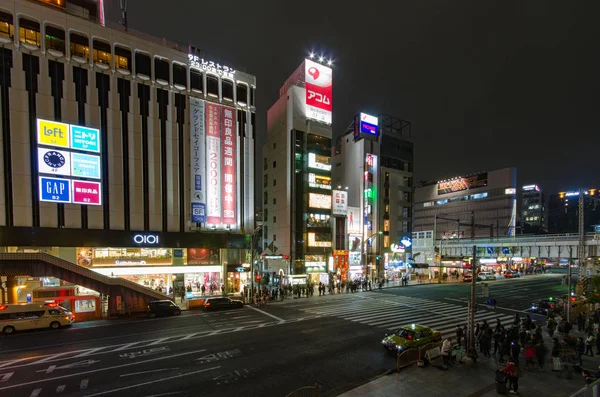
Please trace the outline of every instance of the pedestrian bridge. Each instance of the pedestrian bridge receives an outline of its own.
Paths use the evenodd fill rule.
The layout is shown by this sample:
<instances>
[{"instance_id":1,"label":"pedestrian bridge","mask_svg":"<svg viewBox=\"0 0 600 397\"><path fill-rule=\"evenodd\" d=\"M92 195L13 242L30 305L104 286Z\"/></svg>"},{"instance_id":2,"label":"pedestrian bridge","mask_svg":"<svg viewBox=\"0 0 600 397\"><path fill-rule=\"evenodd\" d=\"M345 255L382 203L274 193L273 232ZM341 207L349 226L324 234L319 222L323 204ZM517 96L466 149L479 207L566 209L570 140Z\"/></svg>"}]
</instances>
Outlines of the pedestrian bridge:
<instances>
[{"instance_id":1,"label":"pedestrian bridge","mask_svg":"<svg viewBox=\"0 0 600 397\"><path fill-rule=\"evenodd\" d=\"M473 252L473 246L477 247L477 257L516 257L550 259L566 259L570 257L577 259L579 236L575 234L560 234L558 235L529 235L510 237L480 237L472 239L463 238L459 239L442 239L436 241L436 245L440 250L440 255L449 257L472 256ZM584 243L585 251L585 257L598 256L600 252L600 234L589 233L585 235Z\"/></svg>"}]
</instances>

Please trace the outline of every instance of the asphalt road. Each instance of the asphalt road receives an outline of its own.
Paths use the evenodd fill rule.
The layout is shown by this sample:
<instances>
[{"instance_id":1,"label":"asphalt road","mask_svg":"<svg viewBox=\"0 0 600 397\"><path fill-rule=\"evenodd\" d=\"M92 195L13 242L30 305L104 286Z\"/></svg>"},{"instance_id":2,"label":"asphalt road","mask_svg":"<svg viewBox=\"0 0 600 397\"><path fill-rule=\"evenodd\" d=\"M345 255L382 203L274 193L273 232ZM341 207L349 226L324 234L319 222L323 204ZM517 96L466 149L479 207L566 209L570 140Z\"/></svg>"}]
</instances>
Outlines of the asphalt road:
<instances>
[{"instance_id":1,"label":"asphalt road","mask_svg":"<svg viewBox=\"0 0 600 397\"><path fill-rule=\"evenodd\" d=\"M321 387L320 396L333 396L358 386L394 367L396 358L382 350L379 343L384 333L403 323L415 322L446 330L466 317L465 300L470 292L467 284L413 286L387 289L382 291L341 294L290 300L257 309L248 307L242 309L216 313L188 312L179 317L82 323L56 331L45 330L25 332L0 337L0 396L16 396L191 396L208 395L231 396L283 396L300 387L318 383ZM560 293L561 276L544 275L490 282L491 295L497 297L500 307L496 311L485 309L478 311L478 318L509 320L515 311L527 309L534 300Z\"/></svg>"}]
</instances>

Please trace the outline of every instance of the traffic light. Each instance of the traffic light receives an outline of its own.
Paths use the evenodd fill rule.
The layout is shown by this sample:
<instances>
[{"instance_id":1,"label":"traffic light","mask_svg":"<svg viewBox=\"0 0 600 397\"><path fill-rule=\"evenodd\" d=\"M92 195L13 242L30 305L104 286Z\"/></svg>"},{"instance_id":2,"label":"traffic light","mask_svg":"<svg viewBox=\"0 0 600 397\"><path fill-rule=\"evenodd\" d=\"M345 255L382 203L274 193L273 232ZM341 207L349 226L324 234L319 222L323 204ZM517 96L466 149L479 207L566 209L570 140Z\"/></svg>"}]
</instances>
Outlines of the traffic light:
<instances>
[{"instance_id":1,"label":"traffic light","mask_svg":"<svg viewBox=\"0 0 600 397\"><path fill-rule=\"evenodd\" d=\"M549 301L552 301L554 299L551 297L549 297Z\"/></svg>"},{"instance_id":2,"label":"traffic light","mask_svg":"<svg viewBox=\"0 0 600 397\"><path fill-rule=\"evenodd\" d=\"M259 281L260 283L261 277L258 273L255 277L255 279L258 283Z\"/></svg>"},{"instance_id":3,"label":"traffic light","mask_svg":"<svg viewBox=\"0 0 600 397\"><path fill-rule=\"evenodd\" d=\"M575 303L576 299L575 297L571 297L570 299L573 303L574 301Z\"/></svg>"}]
</instances>

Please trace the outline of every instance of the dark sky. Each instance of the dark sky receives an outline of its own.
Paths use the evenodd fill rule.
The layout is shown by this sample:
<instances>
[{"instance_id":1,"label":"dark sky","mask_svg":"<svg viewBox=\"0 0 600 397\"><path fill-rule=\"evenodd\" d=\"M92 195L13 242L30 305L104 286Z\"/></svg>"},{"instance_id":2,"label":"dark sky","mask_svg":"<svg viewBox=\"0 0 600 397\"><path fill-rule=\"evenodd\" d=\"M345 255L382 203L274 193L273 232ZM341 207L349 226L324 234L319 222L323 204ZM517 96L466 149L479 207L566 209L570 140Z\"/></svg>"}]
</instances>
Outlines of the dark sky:
<instances>
[{"instance_id":1,"label":"dark sky","mask_svg":"<svg viewBox=\"0 0 600 397\"><path fill-rule=\"evenodd\" d=\"M130 28L194 45L206 51L208 56L257 76L257 112L258 134L266 135L266 110L278 98L278 89L311 49L334 58L333 87L334 136L343 132L357 112L387 113L412 122L416 153L415 166L416 179L437 179L507 166L517 166L520 184L538 183L545 192L582 187L600 187L600 176L597 157L600 151L599 117L600 67L600 0L559 1L555 0L467 0L317 1L295 2L284 0L172 1L130 0L128 11ZM118 0L108 0L106 18L116 22L120 17Z\"/></svg>"}]
</instances>

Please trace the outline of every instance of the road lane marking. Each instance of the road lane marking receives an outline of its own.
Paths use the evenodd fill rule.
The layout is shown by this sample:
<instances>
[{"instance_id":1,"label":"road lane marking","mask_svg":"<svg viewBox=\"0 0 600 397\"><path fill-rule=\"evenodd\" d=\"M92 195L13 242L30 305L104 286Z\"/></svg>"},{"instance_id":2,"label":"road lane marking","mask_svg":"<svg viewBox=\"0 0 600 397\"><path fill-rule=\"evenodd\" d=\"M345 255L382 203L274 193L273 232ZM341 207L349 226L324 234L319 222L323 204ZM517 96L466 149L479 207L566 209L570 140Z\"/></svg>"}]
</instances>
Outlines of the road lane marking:
<instances>
[{"instance_id":1,"label":"road lane marking","mask_svg":"<svg viewBox=\"0 0 600 397\"><path fill-rule=\"evenodd\" d=\"M101 361L93 360L86 360L82 361L68 364L61 366L52 365L48 367L48 368L44 370L39 370L35 372L45 372L47 375L55 371L53 370L60 369L67 369L90 366Z\"/></svg>"},{"instance_id":2,"label":"road lane marking","mask_svg":"<svg viewBox=\"0 0 600 397\"><path fill-rule=\"evenodd\" d=\"M252 306L245 306L247 307L258 312L268 316L278 321L280 322L278 323L285 323L286 320L283 319L267 312L259 309Z\"/></svg>"},{"instance_id":3,"label":"road lane marking","mask_svg":"<svg viewBox=\"0 0 600 397\"><path fill-rule=\"evenodd\" d=\"M77 358L82 357L93 354L98 351L106 349L106 347L101 347L99 348L94 348L77 355L69 357L70 358Z\"/></svg>"},{"instance_id":4,"label":"road lane marking","mask_svg":"<svg viewBox=\"0 0 600 397\"><path fill-rule=\"evenodd\" d=\"M93 373L102 372L114 369L143 364L145 363L168 359L182 356L187 355L194 354L206 351L206 349L199 350L188 352L167 356L135 362L109 367L102 368L80 372L73 374L68 375L58 376L51 378L26 382L9 386L4 387L0 387L0 391L12 389L24 386L47 382L62 379Z\"/></svg>"},{"instance_id":5,"label":"road lane marking","mask_svg":"<svg viewBox=\"0 0 600 397\"><path fill-rule=\"evenodd\" d=\"M70 354L73 352L65 352L61 353L53 354L47 357L40 360L36 360L36 361L29 364L33 365L47 362L59 357L64 356L68 354Z\"/></svg>"},{"instance_id":6,"label":"road lane marking","mask_svg":"<svg viewBox=\"0 0 600 397\"><path fill-rule=\"evenodd\" d=\"M0 364L0 368L8 367L8 366L24 361L30 360L36 358L34 357L29 357L25 358L14 360L7 361Z\"/></svg>"},{"instance_id":7,"label":"road lane marking","mask_svg":"<svg viewBox=\"0 0 600 397\"><path fill-rule=\"evenodd\" d=\"M56 393L60 393L64 391L66 387L66 385L59 385L56 390Z\"/></svg>"},{"instance_id":8,"label":"road lane marking","mask_svg":"<svg viewBox=\"0 0 600 397\"><path fill-rule=\"evenodd\" d=\"M30 397L36 397L40 394L42 390L41 388L36 388L38 389L34 389L30 395Z\"/></svg>"},{"instance_id":9,"label":"road lane marking","mask_svg":"<svg viewBox=\"0 0 600 397\"><path fill-rule=\"evenodd\" d=\"M169 337L167 338L162 338L155 341L144 346L150 346L163 343L165 341L171 338Z\"/></svg>"},{"instance_id":10,"label":"road lane marking","mask_svg":"<svg viewBox=\"0 0 600 397\"><path fill-rule=\"evenodd\" d=\"M87 388L89 383L89 379L83 379L80 383L80 390L83 390Z\"/></svg>"},{"instance_id":11,"label":"road lane marking","mask_svg":"<svg viewBox=\"0 0 600 397\"><path fill-rule=\"evenodd\" d=\"M122 377L132 376L150 373L166 371L177 370L180 368L178 367L174 368L168 368L151 370L139 372L132 373L119 375Z\"/></svg>"},{"instance_id":12,"label":"road lane marking","mask_svg":"<svg viewBox=\"0 0 600 397\"><path fill-rule=\"evenodd\" d=\"M14 373L15 372L9 372L11 373L0 374L0 383L5 382L7 382L11 377Z\"/></svg>"},{"instance_id":13,"label":"road lane marking","mask_svg":"<svg viewBox=\"0 0 600 397\"><path fill-rule=\"evenodd\" d=\"M139 344L144 342L135 342L133 343L129 343L122 346L118 348L111 350L113 352L118 351L125 350L131 347Z\"/></svg>"},{"instance_id":14,"label":"road lane marking","mask_svg":"<svg viewBox=\"0 0 600 397\"><path fill-rule=\"evenodd\" d=\"M92 397L104 395L139 387L159 382L161 382L173 379L181 378L187 376L209 371L221 368L221 366L213 367L177 375L165 378L162 378L155 380L138 384L120 388L98 393L92 394L84 397Z\"/></svg>"}]
</instances>

